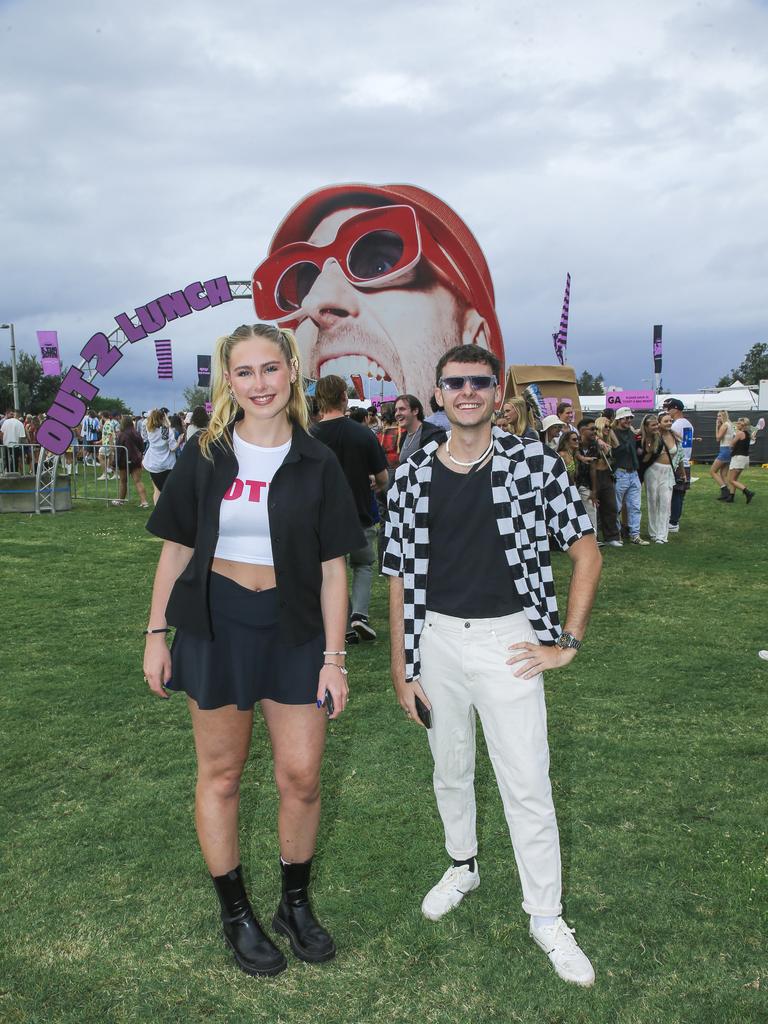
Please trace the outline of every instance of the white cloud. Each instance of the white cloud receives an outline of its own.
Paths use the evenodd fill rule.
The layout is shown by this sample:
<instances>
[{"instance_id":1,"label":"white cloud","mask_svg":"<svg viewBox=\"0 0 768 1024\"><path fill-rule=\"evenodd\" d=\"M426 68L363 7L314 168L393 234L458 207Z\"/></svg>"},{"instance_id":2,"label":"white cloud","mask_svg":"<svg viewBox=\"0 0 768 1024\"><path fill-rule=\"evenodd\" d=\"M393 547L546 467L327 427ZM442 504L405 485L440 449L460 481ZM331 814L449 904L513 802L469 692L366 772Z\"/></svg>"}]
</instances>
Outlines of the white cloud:
<instances>
[{"instance_id":1,"label":"white cloud","mask_svg":"<svg viewBox=\"0 0 768 1024\"><path fill-rule=\"evenodd\" d=\"M692 6L687 0L650 0L642 5L491 0L415 4L401 0L373 9L345 3L243 4L136 0L129 8L80 0L61 5L31 0L0 4L0 107L3 111L0 211L3 225L1 319L17 323L17 344L33 352L36 328L59 328L68 359L116 314L201 277L248 277L282 216L306 191L337 180L411 181L437 193L465 218L488 254L510 355L521 361L550 361L566 270L573 274L570 355L576 364L634 387L647 373L652 323L665 322L665 381L684 390L709 384L766 335L765 295L768 199L763 183L768 159L768 10L752 0L716 0ZM195 352L208 350L215 335L251 315L245 302L186 318L177 335L178 367L187 359L191 382ZM152 350L136 344L108 378L136 405L154 387Z\"/></svg>"},{"instance_id":2,"label":"white cloud","mask_svg":"<svg viewBox=\"0 0 768 1024\"><path fill-rule=\"evenodd\" d=\"M429 105L434 97L434 91L431 83L423 78L399 72L379 73L373 72L356 78L350 82L341 97L341 102L347 106L360 108L366 110L375 110L381 107L402 107L408 109L420 110Z\"/></svg>"}]
</instances>

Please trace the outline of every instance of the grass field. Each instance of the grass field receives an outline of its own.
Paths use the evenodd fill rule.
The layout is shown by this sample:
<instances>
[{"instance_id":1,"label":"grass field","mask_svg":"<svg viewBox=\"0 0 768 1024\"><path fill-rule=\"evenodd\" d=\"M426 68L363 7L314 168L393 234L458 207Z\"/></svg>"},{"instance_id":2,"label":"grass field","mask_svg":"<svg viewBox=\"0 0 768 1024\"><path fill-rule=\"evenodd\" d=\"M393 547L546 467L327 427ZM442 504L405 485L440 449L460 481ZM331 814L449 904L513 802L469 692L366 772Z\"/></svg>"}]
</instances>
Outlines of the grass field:
<instances>
[{"instance_id":1,"label":"grass field","mask_svg":"<svg viewBox=\"0 0 768 1024\"><path fill-rule=\"evenodd\" d=\"M766 824L768 664L757 660L756 649L768 646L766 575L768 472L752 469L746 480L758 493L753 505L722 506L703 466L687 500L681 531L667 545L604 551L604 573L587 642L572 668L547 679L552 775L562 837L566 916L598 971L596 987L583 991L562 983L530 939L498 792L485 756L478 769L481 888L438 925L422 919L419 901L446 867L425 736L397 710L388 682L385 581L376 579L372 617L380 642L350 651L352 704L330 733L324 768L324 809L317 862L316 905L340 947L336 962L313 968L294 960L277 980L250 979L235 968L220 936L215 902L193 829L194 758L185 700L160 701L149 696L141 675L142 631L159 543L143 530L146 512L83 502L66 515L2 517L3 618L1 724L0 1020L5 1024L119 1022L426 1022L516 1022L546 1024L764 1024L768 1019ZM264 727L258 724L243 788L241 848L254 906L268 921L278 898L275 797ZM570 562L562 554L554 564L564 599Z\"/></svg>"}]
</instances>

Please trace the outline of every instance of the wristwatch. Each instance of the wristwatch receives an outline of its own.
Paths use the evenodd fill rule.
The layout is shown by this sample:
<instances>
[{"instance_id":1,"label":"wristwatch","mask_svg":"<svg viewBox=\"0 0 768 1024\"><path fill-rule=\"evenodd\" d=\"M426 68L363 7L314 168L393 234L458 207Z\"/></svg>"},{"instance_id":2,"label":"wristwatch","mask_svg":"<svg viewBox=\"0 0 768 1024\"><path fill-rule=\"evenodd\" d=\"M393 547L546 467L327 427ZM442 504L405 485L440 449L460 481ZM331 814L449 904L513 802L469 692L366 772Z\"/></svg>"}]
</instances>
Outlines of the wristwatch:
<instances>
[{"instance_id":1,"label":"wristwatch","mask_svg":"<svg viewBox=\"0 0 768 1024\"><path fill-rule=\"evenodd\" d=\"M554 644L561 649L572 649L578 651L582 645L582 641L578 640L569 632L563 632Z\"/></svg>"}]
</instances>

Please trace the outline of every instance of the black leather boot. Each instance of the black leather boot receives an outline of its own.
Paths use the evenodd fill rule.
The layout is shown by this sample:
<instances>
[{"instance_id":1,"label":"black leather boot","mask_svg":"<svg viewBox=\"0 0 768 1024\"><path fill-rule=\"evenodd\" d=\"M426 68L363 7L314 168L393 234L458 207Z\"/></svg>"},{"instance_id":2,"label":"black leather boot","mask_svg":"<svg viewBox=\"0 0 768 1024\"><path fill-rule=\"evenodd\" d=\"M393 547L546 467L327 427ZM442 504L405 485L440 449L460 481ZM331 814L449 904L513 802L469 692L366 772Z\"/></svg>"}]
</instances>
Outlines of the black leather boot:
<instances>
[{"instance_id":1,"label":"black leather boot","mask_svg":"<svg viewBox=\"0 0 768 1024\"><path fill-rule=\"evenodd\" d=\"M744 496L747 504L749 504L754 497L755 496L755 492L745 488L744 492Z\"/></svg>"},{"instance_id":2,"label":"black leather boot","mask_svg":"<svg viewBox=\"0 0 768 1024\"><path fill-rule=\"evenodd\" d=\"M734 493L729 492L728 496L723 498L724 503L734 503L735 497Z\"/></svg>"},{"instance_id":3,"label":"black leather boot","mask_svg":"<svg viewBox=\"0 0 768 1024\"><path fill-rule=\"evenodd\" d=\"M316 921L308 896L308 890L312 860L303 863L285 864L281 861L283 895L272 923L275 930L289 938L292 951L301 960L311 963L320 963L332 959L337 952L331 935Z\"/></svg>"},{"instance_id":4,"label":"black leather boot","mask_svg":"<svg viewBox=\"0 0 768 1024\"><path fill-rule=\"evenodd\" d=\"M273 976L287 968L287 962L283 954L264 933L254 915L244 887L241 865L238 867L224 875L212 877L221 907L221 916L225 940L232 951L239 967L248 974L259 976Z\"/></svg>"}]
</instances>

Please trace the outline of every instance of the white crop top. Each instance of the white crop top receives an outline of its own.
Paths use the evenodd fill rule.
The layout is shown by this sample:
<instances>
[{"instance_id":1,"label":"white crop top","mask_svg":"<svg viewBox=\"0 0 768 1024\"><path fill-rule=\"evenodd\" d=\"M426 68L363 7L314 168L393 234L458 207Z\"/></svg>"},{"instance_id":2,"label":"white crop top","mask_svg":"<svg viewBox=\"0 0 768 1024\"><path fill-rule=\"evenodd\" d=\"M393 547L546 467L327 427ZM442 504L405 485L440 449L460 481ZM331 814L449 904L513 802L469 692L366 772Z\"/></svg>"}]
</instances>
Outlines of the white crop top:
<instances>
[{"instance_id":1,"label":"white crop top","mask_svg":"<svg viewBox=\"0 0 768 1024\"><path fill-rule=\"evenodd\" d=\"M288 454L291 442L275 448L266 448L243 441L233 429L233 445L238 464L238 475L222 500L220 512L219 535L214 557L245 563L273 565L273 561L267 503L269 489L273 476Z\"/></svg>"}]
</instances>

